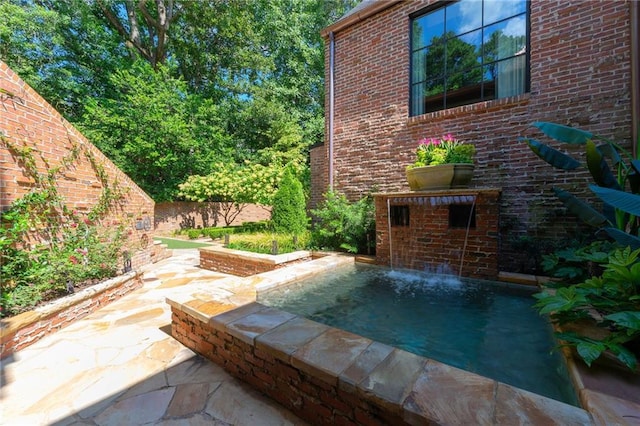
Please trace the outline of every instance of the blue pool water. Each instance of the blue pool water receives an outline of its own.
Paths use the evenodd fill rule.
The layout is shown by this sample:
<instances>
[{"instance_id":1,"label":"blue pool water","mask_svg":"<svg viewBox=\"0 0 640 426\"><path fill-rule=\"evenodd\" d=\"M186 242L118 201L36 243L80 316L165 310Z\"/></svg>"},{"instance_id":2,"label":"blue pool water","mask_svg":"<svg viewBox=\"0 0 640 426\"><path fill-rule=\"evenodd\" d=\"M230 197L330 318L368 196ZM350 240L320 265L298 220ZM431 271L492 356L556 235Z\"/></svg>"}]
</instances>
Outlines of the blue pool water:
<instances>
[{"instance_id":1,"label":"blue pool water","mask_svg":"<svg viewBox=\"0 0 640 426\"><path fill-rule=\"evenodd\" d=\"M563 358L554 350L555 345L550 324L533 309L532 291L502 284L467 280L461 281L456 277L412 271L400 271L365 265L350 265L333 270L327 274L258 295L258 302L280 309L393 346L542 395L574 405L578 404Z\"/></svg>"}]
</instances>

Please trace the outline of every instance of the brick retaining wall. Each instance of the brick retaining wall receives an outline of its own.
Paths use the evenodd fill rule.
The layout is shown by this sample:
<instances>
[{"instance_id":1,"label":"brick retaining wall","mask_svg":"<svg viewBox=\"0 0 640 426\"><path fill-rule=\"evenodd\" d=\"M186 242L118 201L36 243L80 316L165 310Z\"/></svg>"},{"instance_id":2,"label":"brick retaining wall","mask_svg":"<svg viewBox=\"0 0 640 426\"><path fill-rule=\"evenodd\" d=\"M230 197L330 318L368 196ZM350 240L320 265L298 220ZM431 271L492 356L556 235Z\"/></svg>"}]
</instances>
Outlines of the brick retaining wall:
<instances>
[{"instance_id":1,"label":"brick retaining wall","mask_svg":"<svg viewBox=\"0 0 640 426\"><path fill-rule=\"evenodd\" d=\"M402 408L391 404L385 406L356 394L355 389L351 392L339 388L337 380L325 380L305 372L310 366L301 366L297 368L288 361L288 354L280 353L264 345L260 346L248 343L210 324L204 323L176 309L172 309L172 335L179 341L222 367L232 375L247 383L292 411L301 418L313 424L342 425L352 425L356 424L379 425L389 424L398 425L408 424L401 418Z\"/></svg>"},{"instance_id":2,"label":"brick retaining wall","mask_svg":"<svg viewBox=\"0 0 640 426\"><path fill-rule=\"evenodd\" d=\"M143 285L140 272L132 272L109 280L28 312L0 320L0 360L36 342L42 338L61 329L86 316L100 308L120 298Z\"/></svg>"},{"instance_id":3,"label":"brick retaining wall","mask_svg":"<svg viewBox=\"0 0 640 426\"><path fill-rule=\"evenodd\" d=\"M223 247L212 246L199 249L200 255L200 267L205 269L243 277L250 276L274 270L293 263L306 260L310 260L312 256L311 252L302 251L279 255L271 255L247 252L239 250L227 249Z\"/></svg>"}]
</instances>

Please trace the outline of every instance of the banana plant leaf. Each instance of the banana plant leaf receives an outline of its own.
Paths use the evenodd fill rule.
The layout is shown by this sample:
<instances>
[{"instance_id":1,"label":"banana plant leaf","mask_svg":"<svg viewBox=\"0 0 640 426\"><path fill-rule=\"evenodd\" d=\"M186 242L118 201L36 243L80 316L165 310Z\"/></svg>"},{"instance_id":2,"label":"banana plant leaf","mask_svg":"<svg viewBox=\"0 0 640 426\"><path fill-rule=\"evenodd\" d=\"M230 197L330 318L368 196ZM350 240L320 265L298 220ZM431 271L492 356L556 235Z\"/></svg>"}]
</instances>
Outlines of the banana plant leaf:
<instances>
[{"instance_id":1,"label":"banana plant leaf","mask_svg":"<svg viewBox=\"0 0 640 426\"><path fill-rule=\"evenodd\" d=\"M586 157L587 167L597 185L608 188L621 189L619 184L616 178L611 171L605 159L605 155L603 155L603 151L607 153L606 148L601 151L599 145L598 148L592 140L586 140ZM609 145L604 144L602 147Z\"/></svg>"},{"instance_id":2,"label":"banana plant leaf","mask_svg":"<svg viewBox=\"0 0 640 426\"><path fill-rule=\"evenodd\" d=\"M618 151L611 143L605 143L597 146L598 149L602 155L606 157L611 159L614 166L617 166L622 160Z\"/></svg>"},{"instance_id":3,"label":"banana plant leaf","mask_svg":"<svg viewBox=\"0 0 640 426\"><path fill-rule=\"evenodd\" d=\"M605 232L619 244L623 247L629 247L633 250L640 249L640 238L625 232L616 228L608 227L601 230Z\"/></svg>"},{"instance_id":4,"label":"banana plant leaf","mask_svg":"<svg viewBox=\"0 0 640 426\"><path fill-rule=\"evenodd\" d=\"M578 161L569 156L534 139L524 139L533 152L539 157L554 167L565 170L573 170L577 168L581 165Z\"/></svg>"},{"instance_id":5,"label":"banana plant leaf","mask_svg":"<svg viewBox=\"0 0 640 426\"><path fill-rule=\"evenodd\" d=\"M595 185L589 185L590 189L600 198L606 203L618 209L636 216L640 216L640 195L632 194L623 191L607 188L600 187Z\"/></svg>"},{"instance_id":6,"label":"banana plant leaf","mask_svg":"<svg viewBox=\"0 0 640 426\"><path fill-rule=\"evenodd\" d=\"M607 224L611 224L611 222L602 214L593 208L593 207L579 199L567 191L557 188L553 188L554 192L570 212L575 215L588 225L595 227L601 227Z\"/></svg>"},{"instance_id":7,"label":"banana plant leaf","mask_svg":"<svg viewBox=\"0 0 640 426\"><path fill-rule=\"evenodd\" d=\"M573 144L583 144L588 140L593 139L593 134L589 132L579 129L553 123L547 122L535 122L531 125L542 131L546 135L558 141Z\"/></svg>"}]
</instances>

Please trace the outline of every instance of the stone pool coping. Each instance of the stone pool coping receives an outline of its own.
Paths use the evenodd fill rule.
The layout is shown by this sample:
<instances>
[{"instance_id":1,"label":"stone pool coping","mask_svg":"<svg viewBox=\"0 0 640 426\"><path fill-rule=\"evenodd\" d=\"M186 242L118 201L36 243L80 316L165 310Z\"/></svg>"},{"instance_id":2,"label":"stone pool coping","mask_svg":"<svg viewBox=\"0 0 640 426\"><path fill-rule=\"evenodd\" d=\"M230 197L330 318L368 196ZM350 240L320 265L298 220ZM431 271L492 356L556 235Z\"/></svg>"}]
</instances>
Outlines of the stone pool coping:
<instances>
[{"instance_id":1,"label":"stone pool coping","mask_svg":"<svg viewBox=\"0 0 640 426\"><path fill-rule=\"evenodd\" d=\"M257 293L355 261L351 256L332 255L277 270L243 278L231 277L216 281L215 287L205 281L192 286L190 292L166 298L173 311L172 333L178 340L205 356L222 365L233 374L259 388L268 395L279 388L269 378L280 374L261 371L268 364L261 356L295 370L298 378L310 377L311 383L302 383L305 388L328 386L322 391L334 398L341 395L357 407L367 406L383 419L387 416L412 424L436 423L537 424L625 424L640 413L640 405L590 388L579 375L584 373L570 356L569 365L582 403L586 410L566 404L376 342L256 303ZM344 401L320 409L318 397L279 398L277 391L272 397L310 422L320 422L308 415L309 406L326 415L342 415ZM238 367L244 361L231 353L225 354L225 347L232 351L248 353L247 358L258 363L243 364L245 369ZM227 355L239 362L234 368ZM353 423L367 422L351 417ZM207 342L208 336L214 336L215 342Z\"/></svg>"}]
</instances>

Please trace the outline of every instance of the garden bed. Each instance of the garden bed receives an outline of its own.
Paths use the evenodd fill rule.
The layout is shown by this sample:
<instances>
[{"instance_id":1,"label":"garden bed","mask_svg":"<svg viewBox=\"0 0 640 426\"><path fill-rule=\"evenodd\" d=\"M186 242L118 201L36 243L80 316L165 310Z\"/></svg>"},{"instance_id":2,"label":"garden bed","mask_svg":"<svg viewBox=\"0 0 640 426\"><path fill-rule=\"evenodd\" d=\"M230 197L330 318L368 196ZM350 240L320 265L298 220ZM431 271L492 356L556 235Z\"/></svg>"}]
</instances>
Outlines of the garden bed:
<instances>
[{"instance_id":1,"label":"garden bed","mask_svg":"<svg viewBox=\"0 0 640 426\"><path fill-rule=\"evenodd\" d=\"M249 252L231 249L219 246L199 248L200 256L200 267L214 271L244 277L275 270L295 263L312 259L312 252L308 251L299 251L277 255L273 255Z\"/></svg>"},{"instance_id":2,"label":"garden bed","mask_svg":"<svg viewBox=\"0 0 640 426\"><path fill-rule=\"evenodd\" d=\"M36 342L45 336L63 328L117 299L142 286L141 272L132 271L125 274L94 285L70 295L40 306L30 311L0 320L0 360Z\"/></svg>"}]
</instances>

